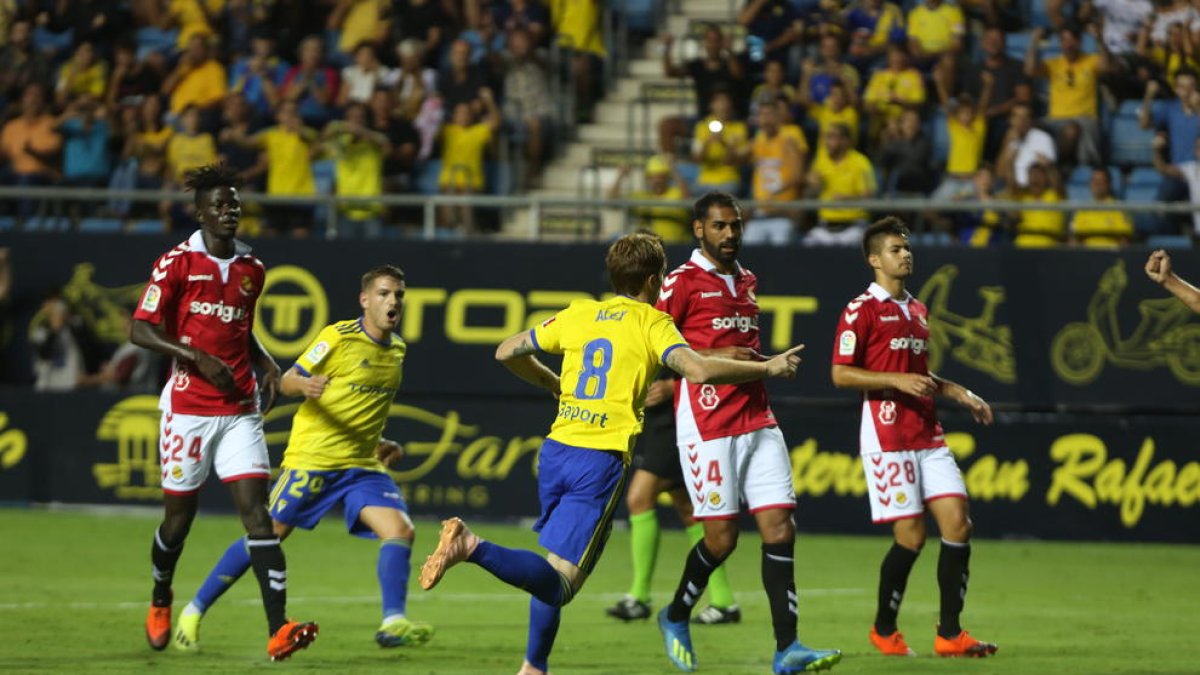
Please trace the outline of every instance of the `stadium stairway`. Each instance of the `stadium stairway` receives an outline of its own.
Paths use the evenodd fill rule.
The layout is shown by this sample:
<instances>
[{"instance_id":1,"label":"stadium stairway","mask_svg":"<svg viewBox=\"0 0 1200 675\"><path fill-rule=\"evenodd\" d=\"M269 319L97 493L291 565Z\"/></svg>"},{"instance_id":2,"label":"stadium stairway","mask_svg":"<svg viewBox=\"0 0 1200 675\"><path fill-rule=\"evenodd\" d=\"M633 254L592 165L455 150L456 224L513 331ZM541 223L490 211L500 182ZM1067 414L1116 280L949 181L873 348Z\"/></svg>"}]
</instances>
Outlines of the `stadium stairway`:
<instances>
[{"instance_id":1,"label":"stadium stairway","mask_svg":"<svg viewBox=\"0 0 1200 675\"><path fill-rule=\"evenodd\" d=\"M691 81L665 78L661 64L662 42L656 35L634 50L626 73L616 78L606 95L597 105L593 123L578 126L575 138L567 141L561 153L544 168L541 187L528 191L526 195L544 198L602 198L615 180L621 165L629 161L637 169L627 178L626 189L636 189L644 183L640 170L645 158L658 148L658 121L666 115L695 115ZM625 224L624 214L617 209L571 209L551 207L542 210L542 232L544 237L590 237L606 239L621 233ZM687 12L671 14L658 32L668 31L676 37L674 54L677 62L693 57L699 50L698 38L703 21L733 27L735 19L731 14L729 0L688 0L680 4ZM514 238L527 238L531 230L531 209L515 209L504 219L503 233Z\"/></svg>"}]
</instances>

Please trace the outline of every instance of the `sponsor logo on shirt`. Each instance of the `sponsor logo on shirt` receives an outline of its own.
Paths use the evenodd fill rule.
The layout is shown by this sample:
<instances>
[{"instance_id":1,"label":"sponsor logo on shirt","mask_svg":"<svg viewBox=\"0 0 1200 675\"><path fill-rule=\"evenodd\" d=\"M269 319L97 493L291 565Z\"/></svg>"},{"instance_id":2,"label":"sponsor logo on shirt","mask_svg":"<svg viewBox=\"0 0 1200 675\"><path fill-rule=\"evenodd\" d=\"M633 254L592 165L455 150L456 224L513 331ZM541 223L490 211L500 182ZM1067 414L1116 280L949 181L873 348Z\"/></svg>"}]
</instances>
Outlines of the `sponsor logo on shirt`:
<instances>
[{"instance_id":1,"label":"sponsor logo on shirt","mask_svg":"<svg viewBox=\"0 0 1200 675\"><path fill-rule=\"evenodd\" d=\"M910 337L892 338L889 344L889 348L894 351L907 350L911 350L914 355L919 355L927 350L927 343L925 339Z\"/></svg>"},{"instance_id":2,"label":"sponsor logo on shirt","mask_svg":"<svg viewBox=\"0 0 1200 675\"><path fill-rule=\"evenodd\" d=\"M896 405L894 401L888 401L886 400L881 402L878 414L878 418L883 425L891 425L895 423L897 416L896 409Z\"/></svg>"},{"instance_id":3,"label":"sponsor logo on shirt","mask_svg":"<svg viewBox=\"0 0 1200 675\"><path fill-rule=\"evenodd\" d=\"M188 282L199 281L213 281L213 274L196 274L194 275L188 275L187 279Z\"/></svg>"},{"instance_id":4,"label":"sponsor logo on shirt","mask_svg":"<svg viewBox=\"0 0 1200 675\"><path fill-rule=\"evenodd\" d=\"M143 311L152 313L157 310L161 299L161 288L152 283L147 286L141 305Z\"/></svg>"},{"instance_id":5,"label":"sponsor logo on shirt","mask_svg":"<svg viewBox=\"0 0 1200 675\"><path fill-rule=\"evenodd\" d=\"M703 409L711 411L717 407L721 398L717 395L715 385L707 384L701 387L698 402Z\"/></svg>"},{"instance_id":6,"label":"sponsor logo on shirt","mask_svg":"<svg viewBox=\"0 0 1200 675\"><path fill-rule=\"evenodd\" d=\"M247 313L244 307L232 305L227 305L222 301L215 303L195 301L190 303L189 309L190 313L202 316L215 316L223 323L229 323L245 319Z\"/></svg>"},{"instance_id":7,"label":"sponsor logo on shirt","mask_svg":"<svg viewBox=\"0 0 1200 675\"><path fill-rule=\"evenodd\" d=\"M735 316L731 317L716 317L712 319L712 330L736 330L744 333L758 329L758 324L757 317L747 316Z\"/></svg>"},{"instance_id":8,"label":"sponsor logo on shirt","mask_svg":"<svg viewBox=\"0 0 1200 675\"><path fill-rule=\"evenodd\" d=\"M711 292L702 292L698 295L702 299L717 297L721 297L722 293L719 291L715 291Z\"/></svg>"},{"instance_id":9,"label":"sponsor logo on shirt","mask_svg":"<svg viewBox=\"0 0 1200 675\"><path fill-rule=\"evenodd\" d=\"M560 405L557 417L569 421L580 421L584 423L598 426L601 428L606 428L607 420L607 413L598 413L578 405L574 405L566 403L560 403Z\"/></svg>"},{"instance_id":10,"label":"sponsor logo on shirt","mask_svg":"<svg viewBox=\"0 0 1200 675\"><path fill-rule=\"evenodd\" d=\"M351 392L372 395L382 395L390 397L394 396L396 388L377 385L354 383L352 382L348 385Z\"/></svg>"},{"instance_id":11,"label":"sponsor logo on shirt","mask_svg":"<svg viewBox=\"0 0 1200 675\"><path fill-rule=\"evenodd\" d=\"M900 320L900 317L897 315L890 315L886 316L881 316L880 319L881 322L895 322Z\"/></svg>"}]
</instances>

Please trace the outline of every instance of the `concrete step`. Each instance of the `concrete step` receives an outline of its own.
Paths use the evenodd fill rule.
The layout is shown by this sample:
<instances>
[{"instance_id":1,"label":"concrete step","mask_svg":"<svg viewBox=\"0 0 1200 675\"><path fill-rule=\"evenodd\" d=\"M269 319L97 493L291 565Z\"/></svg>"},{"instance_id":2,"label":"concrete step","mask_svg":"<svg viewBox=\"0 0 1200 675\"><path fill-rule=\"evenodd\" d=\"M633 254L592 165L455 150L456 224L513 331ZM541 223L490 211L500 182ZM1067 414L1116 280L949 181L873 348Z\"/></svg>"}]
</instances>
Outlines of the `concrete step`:
<instances>
[{"instance_id":1,"label":"concrete step","mask_svg":"<svg viewBox=\"0 0 1200 675\"><path fill-rule=\"evenodd\" d=\"M629 145L628 133L623 124L617 126L590 124L577 128L579 142L593 145L624 146Z\"/></svg>"}]
</instances>

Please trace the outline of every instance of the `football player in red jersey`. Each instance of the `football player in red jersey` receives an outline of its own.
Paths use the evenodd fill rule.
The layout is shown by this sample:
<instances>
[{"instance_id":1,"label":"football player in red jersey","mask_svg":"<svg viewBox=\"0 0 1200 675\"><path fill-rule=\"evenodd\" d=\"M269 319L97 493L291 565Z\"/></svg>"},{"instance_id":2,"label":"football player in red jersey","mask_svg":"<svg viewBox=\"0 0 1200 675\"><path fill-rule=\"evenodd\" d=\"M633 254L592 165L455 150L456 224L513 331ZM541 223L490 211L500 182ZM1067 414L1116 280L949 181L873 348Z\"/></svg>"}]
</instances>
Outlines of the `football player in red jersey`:
<instances>
[{"instance_id":1,"label":"football player in red jersey","mask_svg":"<svg viewBox=\"0 0 1200 675\"><path fill-rule=\"evenodd\" d=\"M201 229L157 260L133 318L131 341L173 359L173 374L161 393L160 450L165 516L154 536L151 553L154 585L146 626L146 638L156 651L165 648L171 636L172 577L198 506L198 493L211 468L228 484L246 531L253 567L260 586L269 624L268 656L278 661L313 642L319 629L315 623L290 622L286 615L286 562L266 508L270 468L253 365L263 372L261 389L269 410L279 389L280 369L252 333L255 305L265 281L265 269L246 244L235 239L241 211L237 175L221 166L206 166L190 173L184 187L193 191Z\"/></svg>"},{"instance_id":2,"label":"football player in red jersey","mask_svg":"<svg viewBox=\"0 0 1200 675\"><path fill-rule=\"evenodd\" d=\"M700 384L681 377L676 389L676 431L680 462L696 520L703 523L704 537L690 551L672 603L657 614L669 659L682 670L691 670L695 663L687 621L712 572L734 551L738 537L737 518L745 501L762 535L762 576L771 611L776 647L774 673L791 673L831 667L841 659L841 651L809 649L797 640L797 598L794 579L795 499L788 448L769 405L766 387L760 382L731 385ZM694 204L693 233L699 244L689 260L666 276L657 307L671 315L686 340L697 352L740 360L761 360L755 276L737 262L744 224L740 207L731 195L711 191Z\"/></svg>"},{"instance_id":3,"label":"football player in red jersey","mask_svg":"<svg viewBox=\"0 0 1200 675\"><path fill-rule=\"evenodd\" d=\"M935 412L935 394L966 406L978 422L990 425L994 419L989 404L969 390L928 371L929 332L926 307L904 288L914 268L908 229L897 217L887 217L869 226L861 243L867 263L874 270L875 282L847 305L840 318L834 350L832 376L834 386L863 391L860 443L873 521L892 524L895 541L882 562L876 619L868 637L877 649L888 655L914 655L897 628L897 617L909 574L926 539L925 511L933 515L942 539L937 574L940 591L940 618L933 650L940 656L989 656L998 647L972 638L959 624L967 586L971 528L965 485Z\"/></svg>"}]
</instances>

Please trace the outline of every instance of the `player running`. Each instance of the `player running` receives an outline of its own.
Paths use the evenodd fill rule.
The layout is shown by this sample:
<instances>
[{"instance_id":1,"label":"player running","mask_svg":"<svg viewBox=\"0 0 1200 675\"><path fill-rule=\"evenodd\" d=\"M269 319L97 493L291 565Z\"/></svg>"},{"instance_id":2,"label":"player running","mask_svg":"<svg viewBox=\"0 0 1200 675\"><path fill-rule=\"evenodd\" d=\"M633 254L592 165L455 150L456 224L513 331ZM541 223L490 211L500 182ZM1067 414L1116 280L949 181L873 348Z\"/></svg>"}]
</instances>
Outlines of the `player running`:
<instances>
[{"instance_id":1,"label":"player running","mask_svg":"<svg viewBox=\"0 0 1200 675\"><path fill-rule=\"evenodd\" d=\"M693 545L703 537L703 526L692 518L691 500L687 493L678 457L673 401L675 384L673 374L665 369L651 386L647 394L642 434L637 439L632 460L633 472L626 497L629 519L631 555L633 579L630 591L614 605L605 610L608 616L625 621L641 620L650 617L650 583L656 563L660 534L656 500L662 492L668 495ZM710 580L711 604L692 618L692 622L703 624L724 624L741 622L741 612L734 600L724 565L715 570Z\"/></svg>"},{"instance_id":2,"label":"player running","mask_svg":"<svg viewBox=\"0 0 1200 675\"><path fill-rule=\"evenodd\" d=\"M942 537L937 573L940 592L940 618L933 650L940 656L989 656L998 646L973 639L959 624L967 587L971 529L965 484L936 415L934 394L953 400L969 409L977 422L990 425L994 419L989 404L966 388L929 372L927 363L929 339L926 307L904 288L914 268L907 227L896 217L887 217L871 225L863 236L862 251L875 275L875 283L848 304L839 321L832 368L833 385L864 392L859 442L874 523L891 523L895 541L882 562L876 618L869 635L872 644L885 655L914 656L897 627L897 617L909 574L926 539L925 511L932 513Z\"/></svg>"},{"instance_id":3,"label":"player running","mask_svg":"<svg viewBox=\"0 0 1200 675\"><path fill-rule=\"evenodd\" d=\"M694 517L704 525L704 537L691 549L672 603L657 615L669 660L683 671L695 670L696 662L687 619L714 570L732 554L738 539L737 521L744 500L762 535L762 577L770 607L776 647L773 662L774 673L792 673L830 668L842 658L841 651L809 649L797 639L797 598L794 579L795 501L788 447L771 411L765 386L761 382L727 385L698 381L685 374L676 391L676 422L679 459L692 501ZM700 243L690 260L666 276L657 307L670 315L686 339L697 351L752 362L761 360L755 275L737 263L744 223L740 208L733 196L714 191L701 197L694 205L693 233Z\"/></svg>"},{"instance_id":4,"label":"player running","mask_svg":"<svg viewBox=\"0 0 1200 675\"><path fill-rule=\"evenodd\" d=\"M561 609L580 589L602 553L626 477L632 440L640 432L644 397L661 364L700 382L739 382L769 377L793 377L800 362L798 346L765 362L742 362L702 356L690 349L669 317L651 306L661 292L666 258L660 241L651 235L633 234L618 239L608 250L606 264L616 297L603 301L579 300L535 328L508 338L497 349L496 357L517 376L559 397L558 414L539 453L538 484L542 513L534 528L548 553L545 559L533 551L508 549L477 537L458 517L444 521L438 545L421 570L420 583L426 589L434 588L449 567L465 561L478 564L502 581L531 593L529 642L520 675L544 675L559 623ZM532 355L537 351L563 355L561 379Z\"/></svg>"},{"instance_id":5,"label":"player running","mask_svg":"<svg viewBox=\"0 0 1200 675\"><path fill-rule=\"evenodd\" d=\"M406 276L398 267L387 265L371 269L362 276L359 300L363 316L326 326L282 379L282 394L305 397L296 414L282 464L282 472L272 491L269 509L278 538L286 539L296 527L312 530L333 507L342 506L348 531L353 535L378 538L381 542L377 570L382 596L383 621L374 638L381 647L425 644L433 635L432 626L406 618L407 588L414 528L399 489L384 468L403 454L400 445L381 437L393 398L400 384L406 344L393 333L403 314ZM182 611L174 640L175 647L187 651L199 649L199 622L208 609L251 565L246 539L239 539L231 544L190 603Z\"/></svg>"},{"instance_id":6,"label":"player running","mask_svg":"<svg viewBox=\"0 0 1200 675\"><path fill-rule=\"evenodd\" d=\"M289 621L286 615L286 561L265 506L270 468L253 365L263 371L264 410L270 410L279 387L279 368L252 333L256 302L263 288L265 269L246 244L235 239L241 211L237 175L219 166L207 166L189 173L184 188L194 191L196 212L202 228L157 260L133 318L131 342L173 358L173 375L161 392L160 451L165 516L154 535L151 553L154 585L145 633L152 649L163 650L171 637L172 578L186 538L197 511L199 491L212 468L229 487L247 535L248 558L260 586L269 626L268 656L281 661L317 638L318 624Z\"/></svg>"},{"instance_id":7,"label":"player running","mask_svg":"<svg viewBox=\"0 0 1200 675\"><path fill-rule=\"evenodd\" d=\"M1162 286L1180 300L1194 312L1200 313L1200 289L1178 276L1173 270L1170 257L1165 250L1156 250L1151 254L1146 263L1145 270L1149 278L1156 283Z\"/></svg>"}]
</instances>

